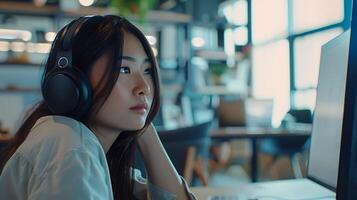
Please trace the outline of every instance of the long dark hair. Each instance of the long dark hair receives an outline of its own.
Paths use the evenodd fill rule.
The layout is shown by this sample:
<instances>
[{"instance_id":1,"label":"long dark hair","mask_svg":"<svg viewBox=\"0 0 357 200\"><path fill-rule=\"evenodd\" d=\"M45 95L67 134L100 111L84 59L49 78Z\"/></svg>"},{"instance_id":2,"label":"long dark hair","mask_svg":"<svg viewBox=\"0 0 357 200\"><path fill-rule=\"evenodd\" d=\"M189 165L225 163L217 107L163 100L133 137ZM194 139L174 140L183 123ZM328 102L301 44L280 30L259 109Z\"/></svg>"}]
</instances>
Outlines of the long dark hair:
<instances>
[{"instance_id":1,"label":"long dark hair","mask_svg":"<svg viewBox=\"0 0 357 200\"><path fill-rule=\"evenodd\" d=\"M104 16L94 16L87 20L85 24L80 29L72 45L72 53L73 65L77 67L89 77L91 69L95 61L102 56L107 53L109 54L109 61L105 67L106 71L99 84L98 90L93 92L94 93L92 106L87 114L79 120L89 128L93 125L96 115L110 94L117 80L119 73L115 68L121 64L117 57L121 56L124 42L124 31L132 34L139 39L151 63L153 71L152 76L154 84L154 98L144 126L141 130L133 131L123 131L116 139L110 148L106 155L111 178L114 199L134 199L133 192L132 172L133 158L136 144L136 140L150 124L158 111L160 104L160 85L158 67L154 54L144 34L134 25L122 17L110 15ZM37 120L41 117L54 114L49 109L43 100L34 106L32 111L30 111L22 124L16 132L14 137L7 147L3 151L0 158L0 174L6 163L24 141ZM59 44L55 39L48 57L43 74L43 78L55 65L57 52L60 48ZM58 33L56 39L61 35L65 28L64 26ZM72 25L73 21L68 25Z\"/></svg>"}]
</instances>

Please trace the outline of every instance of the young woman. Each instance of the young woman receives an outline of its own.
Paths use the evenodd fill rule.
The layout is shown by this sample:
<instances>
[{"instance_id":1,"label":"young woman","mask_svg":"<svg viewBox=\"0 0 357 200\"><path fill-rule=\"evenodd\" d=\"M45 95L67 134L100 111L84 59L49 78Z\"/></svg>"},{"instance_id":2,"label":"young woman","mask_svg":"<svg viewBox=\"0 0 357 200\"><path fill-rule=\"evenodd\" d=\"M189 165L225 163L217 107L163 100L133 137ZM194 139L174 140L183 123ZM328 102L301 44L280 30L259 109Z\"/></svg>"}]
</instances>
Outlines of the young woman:
<instances>
[{"instance_id":1,"label":"young woman","mask_svg":"<svg viewBox=\"0 0 357 200\"><path fill-rule=\"evenodd\" d=\"M115 15L83 17L75 20L59 31L53 44L45 68L42 84L43 101L38 104L25 120L18 130L12 142L2 154L0 161L0 189L1 199L54 199L106 199L195 199L182 177L178 175L166 153L151 122L159 108L160 87L157 63L150 46L143 33L135 26L123 18ZM133 155L136 145L139 149L148 175L147 180L142 177L139 170L133 168Z\"/></svg>"}]
</instances>

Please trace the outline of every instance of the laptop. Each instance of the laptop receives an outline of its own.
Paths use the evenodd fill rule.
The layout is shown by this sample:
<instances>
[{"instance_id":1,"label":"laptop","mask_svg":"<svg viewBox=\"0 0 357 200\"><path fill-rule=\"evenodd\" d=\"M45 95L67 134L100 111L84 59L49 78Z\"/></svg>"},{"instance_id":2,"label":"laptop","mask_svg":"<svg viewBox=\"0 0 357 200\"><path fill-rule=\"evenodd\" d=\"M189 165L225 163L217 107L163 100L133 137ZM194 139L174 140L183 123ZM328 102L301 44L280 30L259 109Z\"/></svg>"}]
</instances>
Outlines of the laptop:
<instances>
[{"instance_id":1,"label":"laptop","mask_svg":"<svg viewBox=\"0 0 357 200\"><path fill-rule=\"evenodd\" d=\"M344 105L348 60L350 36L350 29L335 38L323 46L321 52L319 76L317 91L316 104L314 116L311 140L307 177L302 179L298 179L274 181L252 184L252 186L257 188L253 194L247 194L232 196L212 196L208 199L221 200L232 199L236 200L255 199L335 199L338 176L340 149Z\"/></svg>"},{"instance_id":2,"label":"laptop","mask_svg":"<svg viewBox=\"0 0 357 200\"><path fill-rule=\"evenodd\" d=\"M249 98L245 100L245 122L247 127L259 127L270 128L272 127L273 111L273 107L274 103L273 99L259 99Z\"/></svg>"}]
</instances>

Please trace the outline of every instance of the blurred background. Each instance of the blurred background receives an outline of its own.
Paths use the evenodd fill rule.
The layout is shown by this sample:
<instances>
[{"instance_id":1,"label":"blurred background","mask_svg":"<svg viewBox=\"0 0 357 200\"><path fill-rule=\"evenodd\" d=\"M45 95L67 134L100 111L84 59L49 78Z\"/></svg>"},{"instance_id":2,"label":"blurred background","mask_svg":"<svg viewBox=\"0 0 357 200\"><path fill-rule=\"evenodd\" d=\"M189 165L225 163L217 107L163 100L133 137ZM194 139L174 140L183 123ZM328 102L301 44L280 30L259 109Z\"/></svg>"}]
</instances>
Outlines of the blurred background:
<instances>
[{"instance_id":1,"label":"blurred background","mask_svg":"<svg viewBox=\"0 0 357 200\"><path fill-rule=\"evenodd\" d=\"M144 32L151 45L160 66L162 86L162 104L161 109L155 121L160 136L175 166L191 185L230 186L243 183L305 176L308 151L317 88L321 46L350 27L351 0L16 0L10 1L0 0L0 135L11 137L22 120L27 110L41 99L40 84L41 73L52 42L58 30L72 20L82 15L101 14L117 14L126 16ZM137 158L137 167L141 168L140 158Z\"/></svg>"}]
</instances>

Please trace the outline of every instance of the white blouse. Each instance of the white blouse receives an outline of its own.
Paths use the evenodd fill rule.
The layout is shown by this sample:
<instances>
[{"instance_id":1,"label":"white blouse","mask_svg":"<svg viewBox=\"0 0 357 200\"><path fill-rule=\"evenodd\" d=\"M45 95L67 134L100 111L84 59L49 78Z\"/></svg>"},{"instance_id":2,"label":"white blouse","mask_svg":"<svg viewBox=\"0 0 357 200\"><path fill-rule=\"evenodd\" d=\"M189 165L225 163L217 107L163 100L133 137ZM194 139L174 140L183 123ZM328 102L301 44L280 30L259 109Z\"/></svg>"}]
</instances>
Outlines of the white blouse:
<instances>
[{"instance_id":1,"label":"white blouse","mask_svg":"<svg viewBox=\"0 0 357 200\"><path fill-rule=\"evenodd\" d=\"M97 137L83 124L71 118L60 116L46 116L38 119L25 140L6 164L0 176L0 193L1 199L21 200L25 199L34 200L64 200L84 199L91 200L97 199L104 200L112 200L113 198L110 176L107 164L105 153ZM141 176L140 170L133 169L134 193L135 197L139 199L155 199L166 200L177 199L176 195L150 183ZM186 182L182 178L187 193L191 199L196 199L192 193L188 189Z\"/></svg>"}]
</instances>

